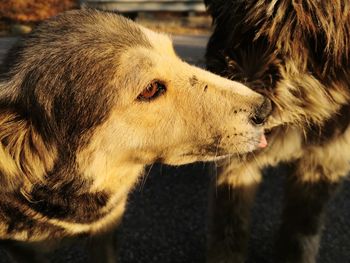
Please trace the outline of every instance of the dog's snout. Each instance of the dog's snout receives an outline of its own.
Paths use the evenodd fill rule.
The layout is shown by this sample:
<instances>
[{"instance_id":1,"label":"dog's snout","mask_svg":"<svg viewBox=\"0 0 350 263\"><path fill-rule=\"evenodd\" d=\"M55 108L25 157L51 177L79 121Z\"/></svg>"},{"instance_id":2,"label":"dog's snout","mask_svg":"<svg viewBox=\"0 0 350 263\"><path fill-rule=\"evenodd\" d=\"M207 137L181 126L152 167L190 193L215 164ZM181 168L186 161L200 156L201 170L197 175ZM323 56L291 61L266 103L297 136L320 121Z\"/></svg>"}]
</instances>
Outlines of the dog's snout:
<instances>
[{"instance_id":1,"label":"dog's snout","mask_svg":"<svg viewBox=\"0 0 350 263\"><path fill-rule=\"evenodd\" d=\"M272 110L272 105L270 99L266 98L265 98L263 102L263 103L256 107L254 114L250 117L252 123L255 125L261 125L265 122L267 118L270 114Z\"/></svg>"}]
</instances>

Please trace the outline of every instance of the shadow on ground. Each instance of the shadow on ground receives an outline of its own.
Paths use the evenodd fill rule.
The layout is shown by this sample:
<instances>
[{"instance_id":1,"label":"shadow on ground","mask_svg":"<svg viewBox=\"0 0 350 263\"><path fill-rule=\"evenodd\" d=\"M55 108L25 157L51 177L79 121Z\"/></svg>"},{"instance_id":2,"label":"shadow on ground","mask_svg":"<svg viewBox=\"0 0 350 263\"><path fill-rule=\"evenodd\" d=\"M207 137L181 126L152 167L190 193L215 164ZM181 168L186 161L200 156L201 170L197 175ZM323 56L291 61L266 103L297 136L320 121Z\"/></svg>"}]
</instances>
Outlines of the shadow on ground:
<instances>
[{"instance_id":1,"label":"shadow on ground","mask_svg":"<svg viewBox=\"0 0 350 263\"><path fill-rule=\"evenodd\" d=\"M205 262L205 257L208 191L211 177L216 176L209 164L196 164L176 168L159 165L154 165L151 172L141 181L129 198L129 204L122 224L118 230L119 248L119 262L132 263L195 263ZM280 222L279 219L283 197L283 185L284 181L283 168L266 170L263 183L259 191L256 204L253 210L253 224L249 252L248 263L272 263L274 237ZM348 180L329 205L327 223L322 240L319 263L345 263L350 261L350 184ZM79 242L70 246L63 247L55 251L51 256L53 262L62 263L78 263L86 262L85 249ZM7 263L6 257L2 257L0 263Z\"/></svg>"}]
</instances>

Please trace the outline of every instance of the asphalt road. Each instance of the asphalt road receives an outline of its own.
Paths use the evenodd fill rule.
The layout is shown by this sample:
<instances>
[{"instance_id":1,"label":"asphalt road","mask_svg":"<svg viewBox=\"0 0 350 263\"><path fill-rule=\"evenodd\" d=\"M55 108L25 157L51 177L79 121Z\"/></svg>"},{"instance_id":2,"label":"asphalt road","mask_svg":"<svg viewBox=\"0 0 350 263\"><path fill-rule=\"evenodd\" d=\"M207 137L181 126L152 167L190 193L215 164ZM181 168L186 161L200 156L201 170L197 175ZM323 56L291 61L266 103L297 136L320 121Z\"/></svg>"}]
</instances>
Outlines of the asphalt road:
<instances>
[{"instance_id":1,"label":"asphalt road","mask_svg":"<svg viewBox=\"0 0 350 263\"><path fill-rule=\"evenodd\" d=\"M121 226L117 229L119 249L118 262L127 263L205 263L206 230L207 222L207 195L210 181L214 173L209 164L198 164L179 167L171 167L159 165L153 166L146 180L139 184L130 196L128 207ZM274 236L280 223L279 218L282 208L284 178L283 173L283 167L266 170L263 183L259 191L253 213L252 231L249 248L248 263L268 263L272 262ZM318 263L350 263L350 181L346 181L343 187L329 205L327 221L321 243L321 248ZM177 52L186 60L198 65L203 65L203 56L207 37L190 37L176 36L174 40ZM79 263L86 262L86 248L81 241L71 245L60 247L49 256L56 263ZM9 39L0 39L0 59L13 40ZM0 248L0 263L7 263L8 259Z\"/></svg>"}]
</instances>

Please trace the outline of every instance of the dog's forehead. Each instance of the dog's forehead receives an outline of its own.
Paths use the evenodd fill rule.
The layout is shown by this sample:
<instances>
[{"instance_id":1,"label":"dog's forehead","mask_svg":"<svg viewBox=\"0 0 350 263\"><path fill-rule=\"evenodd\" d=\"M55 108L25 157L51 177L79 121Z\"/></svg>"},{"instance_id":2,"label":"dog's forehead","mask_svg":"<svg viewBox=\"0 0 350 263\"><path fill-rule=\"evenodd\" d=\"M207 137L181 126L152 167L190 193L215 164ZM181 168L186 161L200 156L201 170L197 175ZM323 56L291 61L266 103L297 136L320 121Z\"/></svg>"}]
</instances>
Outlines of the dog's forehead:
<instances>
[{"instance_id":1,"label":"dog's forehead","mask_svg":"<svg viewBox=\"0 0 350 263\"><path fill-rule=\"evenodd\" d=\"M99 11L90 9L84 10L76 10L63 13L39 25L32 35L35 40L45 43L49 46L55 46L56 42L60 48L68 47L84 49L88 51L97 47L100 51L110 51L120 53L126 48L140 46L151 47L149 40L144 33L138 24L122 16L112 13Z\"/></svg>"},{"instance_id":2,"label":"dog's forehead","mask_svg":"<svg viewBox=\"0 0 350 263\"><path fill-rule=\"evenodd\" d=\"M165 54L169 54L174 55L175 53L172 42L171 38L168 35L161 33L156 32L142 26L139 26L142 32L153 48L160 53Z\"/></svg>"}]
</instances>

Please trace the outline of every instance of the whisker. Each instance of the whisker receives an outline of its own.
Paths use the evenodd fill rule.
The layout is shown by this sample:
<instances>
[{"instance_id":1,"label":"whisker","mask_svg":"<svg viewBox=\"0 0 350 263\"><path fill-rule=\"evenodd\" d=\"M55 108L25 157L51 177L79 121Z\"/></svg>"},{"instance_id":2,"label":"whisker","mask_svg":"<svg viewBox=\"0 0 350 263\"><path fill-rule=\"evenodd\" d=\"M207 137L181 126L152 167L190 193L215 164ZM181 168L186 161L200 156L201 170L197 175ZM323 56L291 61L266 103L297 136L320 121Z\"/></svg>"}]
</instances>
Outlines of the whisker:
<instances>
[{"instance_id":1,"label":"whisker","mask_svg":"<svg viewBox=\"0 0 350 263\"><path fill-rule=\"evenodd\" d=\"M232 145L235 147L237 157L241 164L245 166L247 172L247 176L248 175L252 178L255 183L259 183L257 179L255 177L253 172L252 174L251 166L247 164L246 160L243 159L243 156L239 155L238 152L238 147L237 149L236 145ZM259 165L258 167L260 168Z\"/></svg>"},{"instance_id":2,"label":"whisker","mask_svg":"<svg viewBox=\"0 0 350 263\"><path fill-rule=\"evenodd\" d=\"M217 170L218 170L217 162L216 161L214 162L215 166L215 178L216 192L216 196L217 194L217 188L218 174ZM216 159L218 152L218 148L221 141L221 139L218 141L217 142L216 146L215 159Z\"/></svg>"},{"instance_id":3,"label":"whisker","mask_svg":"<svg viewBox=\"0 0 350 263\"><path fill-rule=\"evenodd\" d=\"M253 152L251 152L251 153L256 164L259 169L262 169L263 167L263 166L258 160L256 157L255 153Z\"/></svg>"},{"instance_id":4,"label":"whisker","mask_svg":"<svg viewBox=\"0 0 350 263\"><path fill-rule=\"evenodd\" d=\"M142 179L139 191L142 192L145 186L146 182L151 170L152 170L154 163L152 163L149 168L148 171L145 176L142 177Z\"/></svg>"}]
</instances>

